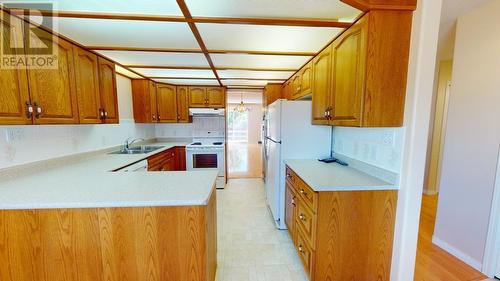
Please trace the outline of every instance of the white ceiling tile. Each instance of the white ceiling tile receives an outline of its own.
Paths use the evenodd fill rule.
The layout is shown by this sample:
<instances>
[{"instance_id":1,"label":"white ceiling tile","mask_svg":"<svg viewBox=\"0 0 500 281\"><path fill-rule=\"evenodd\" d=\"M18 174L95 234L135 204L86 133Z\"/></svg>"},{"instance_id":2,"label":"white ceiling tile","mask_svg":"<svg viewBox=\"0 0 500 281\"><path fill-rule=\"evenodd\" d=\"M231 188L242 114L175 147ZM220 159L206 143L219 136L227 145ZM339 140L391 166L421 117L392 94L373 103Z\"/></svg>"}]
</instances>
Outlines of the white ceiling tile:
<instances>
[{"instance_id":1,"label":"white ceiling tile","mask_svg":"<svg viewBox=\"0 0 500 281\"><path fill-rule=\"evenodd\" d=\"M338 0L245 0L185 0L193 16L210 16L233 17L268 18L306 18L329 19L351 19L360 14L360 11Z\"/></svg>"},{"instance_id":2,"label":"white ceiling tile","mask_svg":"<svg viewBox=\"0 0 500 281\"><path fill-rule=\"evenodd\" d=\"M216 67L234 67L255 68L274 69L272 68L285 69L298 69L308 61L312 57L306 56L287 56L265 55L256 55L234 54L210 54L211 57Z\"/></svg>"},{"instance_id":3,"label":"white ceiling tile","mask_svg":"<svg viewBox=\"0 0 500 281\"><path fill-rule=\"evenodd\" d=\"M44 0L32 0L28 1L19 1L23 6L26 2L30 4L43 3L54 3L54 10L65 11L90 12L109 13L145 14L182 16L182 13L176 1L174 0L129 0L125 1L121 0L87 0L83 1L79 0L54 0L50 1Z\"/></svg>"},{"instance_id":4,"label":"white ceiling tile","mask_svg":"<svg viewBox=\"0 0 500 281\"><path fill-rule=\"evenodd\" d=\"M154 79L154 81L176 85L198 85L215 86L219 86L219 84L217 80L207 80L181 79Z\"/></svg>"},{"instance_id":5,"label":"white ceiling tile","mask_svg":"<svg viewBox=\"0 0 500 281\"><path fill-rule=\"evenodd\" d=\"M102 46L125 47L164 48L170 48L191 49L200 48L187 23L146 21L120 20L92 19L66 18L55 18L54 23L55 31L86 46Z\"/></svg>"},{"instance_id":6,"label":"white ceiling tile","mask_svg":"<svg viewBox=\"0 0 500 281\"><path fill-rule=\"evenodd\" d=\"M282 79L286 80L295 73L291 71L280 72L282 71L259 71L237 70L218 70L217 72L221 78L247 78L270 79Z\"/></svg>"},{"instance_id":7,"label":"white ceiling tile","mask_svg":"<svg viewBox=\"0 0 500 281\"><path fill-rule=\"evenodd\" d=\"M301 27L281 26L243 25L227 24L196 24L208 49L246 50L265 51L305 52L318 52L344 29L338 28Z\"/></svg>"},{"instance_id":8,"label":"white ceiling tile","mask_svg":"<svg viewBox=\"0 0 500 281\"><path fill-rule=\"evenodd\" d=\"M126 76L130 78L137 79L144 78L140 76L118 65L115 65L115 68L116 72Z\"/></svg>"},{"instance_id":9,"label":"white ceiling tile","mask_svg":"<svg viewBox=\"0 0 500 281\"><path fill-rule=\"evenodd\" d=\"M245 104L261 104L262 102L262 92L261 90L255 91L234 91L228 90L227 93L227 102L230 106L230 108L232 104L233 108L235 104L239 104L242 100Z\"/></svg>"},{"instance_id":10,"label":"white ceiling tile","mask_svg":"<svg viewBox=\"0 0 500 281\"><path fill-rule=\"evenodd\" d=\"M158 52L114 51L96 51L99 53L125 65L139 65L170 66L179 66L202 67L209 67L207 60L203 54L189 53L164 53Z\"/></svg>"},{"instance_id":11,"label":"white ceiling tile","mask_svg":"<svg viewBox=\"0 0 500 281\"><path fill-rule=\"evenodd\" d=\"M216 78L212 70L201 70L179 69L167 69L145 68L133 68L133 70L138 72L148 77L172 77L205 78Z\"/></svg>"}]
</instances>

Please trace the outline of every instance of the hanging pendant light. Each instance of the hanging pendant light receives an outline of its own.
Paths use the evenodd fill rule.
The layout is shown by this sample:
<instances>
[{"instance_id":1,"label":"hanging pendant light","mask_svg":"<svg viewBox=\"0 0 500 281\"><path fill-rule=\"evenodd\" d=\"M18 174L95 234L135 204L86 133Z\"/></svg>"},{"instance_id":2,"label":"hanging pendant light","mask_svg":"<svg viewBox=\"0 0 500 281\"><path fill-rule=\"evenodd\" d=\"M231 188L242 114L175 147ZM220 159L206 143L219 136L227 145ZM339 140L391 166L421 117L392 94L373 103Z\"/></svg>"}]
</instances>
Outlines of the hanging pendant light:
<instances>
[{"instance_id":1,"label":"hanging pendant light","mask_svg":"<svg viewBox=\"0 0 500 281\"><path fill-rule=\"evenodd\" d=\"M241 100L240 104L237 105L234 109L234 111L241 113L243 113L250 110L246 107L243 101L243 94L241 94Z\"/></svg>"}]
</instances>

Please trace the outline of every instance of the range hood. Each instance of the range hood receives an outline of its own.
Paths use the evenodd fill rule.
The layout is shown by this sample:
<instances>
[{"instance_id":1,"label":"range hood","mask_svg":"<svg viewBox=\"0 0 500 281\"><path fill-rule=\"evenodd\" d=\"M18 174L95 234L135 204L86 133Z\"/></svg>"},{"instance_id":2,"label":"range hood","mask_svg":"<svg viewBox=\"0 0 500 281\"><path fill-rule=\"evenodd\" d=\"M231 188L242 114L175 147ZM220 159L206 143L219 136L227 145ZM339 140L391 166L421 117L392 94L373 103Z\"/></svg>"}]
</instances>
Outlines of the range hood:
<instances>
[{"instance_id":1,"label":"range hood","mask_svg":"<svg viewBox=\"0 0 500 281\"><path fill-rule=\"evenodd\" d=\"M189 108L189 115L192 116L223 116L225 111L223 108Z\"/></svg>"}]
</instances>

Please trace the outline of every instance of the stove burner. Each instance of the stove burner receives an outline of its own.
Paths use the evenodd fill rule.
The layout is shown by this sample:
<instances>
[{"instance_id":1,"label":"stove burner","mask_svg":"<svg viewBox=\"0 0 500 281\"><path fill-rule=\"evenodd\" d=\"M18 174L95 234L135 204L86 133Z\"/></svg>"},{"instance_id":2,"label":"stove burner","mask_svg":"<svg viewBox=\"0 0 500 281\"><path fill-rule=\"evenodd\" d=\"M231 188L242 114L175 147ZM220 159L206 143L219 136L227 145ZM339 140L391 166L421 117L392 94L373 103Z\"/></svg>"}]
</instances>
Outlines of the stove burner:
<instances>
[{"instance_id":1,"label":"stove burner","mask_svg":"<svg viewBox=\"0 0 500 281\"><path fill-rule=\"evenodd\" d=\"M221 145L224 143L222 142L214 142L213 145Z\"/></svg>"},{"instance_id":2,"label":"stove burner","mask_svg":"<svg viewBox=\"0 0 500 281\"><path fill-rule=\"evenodd\" d=\"M202 145L202 143L200 142L195 142L190 145Z\"/></svg>"}]
</instances>

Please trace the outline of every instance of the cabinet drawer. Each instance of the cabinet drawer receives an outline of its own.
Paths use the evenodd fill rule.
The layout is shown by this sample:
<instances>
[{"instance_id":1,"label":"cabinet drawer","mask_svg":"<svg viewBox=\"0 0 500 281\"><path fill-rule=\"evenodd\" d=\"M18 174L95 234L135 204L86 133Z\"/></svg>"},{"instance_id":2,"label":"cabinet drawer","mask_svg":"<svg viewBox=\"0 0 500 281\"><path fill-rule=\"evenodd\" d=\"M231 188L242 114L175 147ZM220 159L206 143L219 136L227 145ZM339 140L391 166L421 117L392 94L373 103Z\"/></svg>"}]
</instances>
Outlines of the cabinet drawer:
<instances>
[{"instance_id":1,"label":"cabinet drawer","mask_svg":"<svg viewBox=\"0 0 500 281\"><path fill-rule=\"evenodd\" d=\"M297 210L295 211L296 216L296 220L297 228L300 228L304 239L306 239L309 244L314 248L315 244L315 235L316 219L316 215L306 206L302 200L299 200L296 205Z\"/></svg>"},{"instance_id":2,"label":"cabinet drawer","mask_svg":"<svg viewBox=\"0 0 500 281\"><path fill-rule=\"evenodd\" d=\"M313 266L314 252L308 244L306 240L304 238L303 234L299 228L297 231L297 239L296 248L299 256L304 266L304 268L309 278L309 280L313 280L312 276L313 272Z\"/></svg>"},{"instance_id":3,"label":"cabinet drawer","mask_svg":"<svg viewBox=\"0 0 500 281\"><path fill-rule=\"evenodd\" d=\"M297 178L298 178L296 174L287 166L286 167L286 171L285 175L286 179L293 187L296 191L296 186Z\"/></svg>"},{"instance_id":4,"label":"cabinet drawer","mask_svg":"<svg viewBox=\"0 0 500 281\"><path fill-rule=\"evenodd\" d=\"M317 212L318 197L317 193L312 190L308 185L299 178L297 176L295 187L296 191L299 195L305 204L315 213Z\"/></svg>"}]
</instances>

